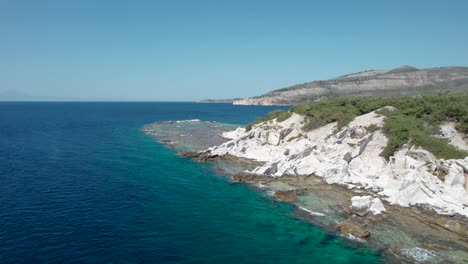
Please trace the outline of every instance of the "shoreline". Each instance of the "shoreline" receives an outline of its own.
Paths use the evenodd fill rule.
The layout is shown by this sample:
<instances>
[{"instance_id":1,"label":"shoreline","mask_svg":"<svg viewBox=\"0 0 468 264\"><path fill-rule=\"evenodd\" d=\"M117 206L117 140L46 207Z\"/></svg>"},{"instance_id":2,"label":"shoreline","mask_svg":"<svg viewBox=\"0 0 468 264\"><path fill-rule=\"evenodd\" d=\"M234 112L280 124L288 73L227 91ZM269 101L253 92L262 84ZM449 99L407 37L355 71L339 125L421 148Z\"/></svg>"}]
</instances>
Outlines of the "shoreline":
<instances>
[{"instance_id":1,"label":"shoreline","mask_svg":"<svg viewBox=\"0 0 468 264\"><path fill-rule=\"evenodd\" d=\"M288 204L294 207L294 214L302 219L332 235L341 237L354 245L364 245L385 259L391 261L398 261L438 263L457 263L457 260L449 261L441 251L447 250L453 253L457 251L465 252L468 247L468 219L462 215L454 216L441 215L431 209L418 206L404 207L397 205L392 205L386 201L383 202L387 211L379 216L352 207L349 201L357 193L339 184L328 184L321 178L317 176L285 176L278 178L272 178L268 176L240 173L228 176L229 181L234 184L246 184L256 191L263 193L270 199L277 202ZM399 248L395 246L389 246L389 242L377 232L383 226L388 229L387 233L401 232L401 226L405 227L405 233L410 240L416 238L431 229L430 235L424 235L419 238L418 246L413 247L404 245ZM302 203L300 197L311 195L317 201L317 192L327 197L320 197L325 200L332 196L338 196L333 205L326 204L318 209L311 209ZM211 160L205 161L195 158L195 162L214 162L225 159L223 156ZM438 243L425 242L427 236L432 236ZM226 172L215 168L215 172L222 175L228 174ZM336 223L330 222L330 218L342 220ZM459 242L460 244L452 249L448 248ZM468 253L460 259L468 259ZM364 190L360 194L371 194ZM184 154L184 158L192 158ZM226 159L232 161L230 157Z\"/></svg>"},{"instance_id":2,"label":"shoreline","mask_svg":"<svg viewBox=\"0 0 468 264\"><path fill-rule=\"evenodd\" d=\"M177 151L178 147L173 146L173 141L169 139L158 138L159 142L175 150L179 156L199 162L207 162L219 175L228 175L230 182L247 184L256 190L266 194L272 200L294 206L294 214L332 235L340 236L351 243L364 244L380 256L388 260L399 261L439 263L455 263L459 261L468 260L468 223L467 218L460 216L450 216L438 214L430 209L419 206L404 207L393 205L386 201L382 201L386 211L379 215L375 215L366 210L354 208L351 203L350 198L359 195L375 195L372 191L364 189L351 190L344 185L327 183L322 177L311 175L307 176L299 175L285 175L281 177L244 173L245 170L250 170L267 163L230 155L211 155L198 151ZM239 166L235 168L226 169L226 167ZM230 137L235 136L231 131Z\"/></svg>"}]
</instances>

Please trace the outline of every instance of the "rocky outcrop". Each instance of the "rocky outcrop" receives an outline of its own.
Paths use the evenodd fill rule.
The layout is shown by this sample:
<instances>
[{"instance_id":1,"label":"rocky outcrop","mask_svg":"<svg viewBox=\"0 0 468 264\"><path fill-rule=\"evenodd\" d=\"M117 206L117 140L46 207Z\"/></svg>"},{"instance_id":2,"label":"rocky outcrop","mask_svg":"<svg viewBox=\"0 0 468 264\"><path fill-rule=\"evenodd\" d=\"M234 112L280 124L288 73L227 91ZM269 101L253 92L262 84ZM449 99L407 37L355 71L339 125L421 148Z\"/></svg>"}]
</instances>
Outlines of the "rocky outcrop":
<instances>
[{"instance_id":1,"label":"rocky outcrop","mask_svg":"<svg viewBox=\"0 0 468 264\"><path fill-rule=\"evenodd\" d=\"M375 198L371 196L355 196L351 198L352 206L353 208L362 209L366 211L366 212L370 212L376 215L380 214L386 210L382 202L379 198Z\"/></svg>"},{"instance_id":2,"label":"rocky outcrop","mask_svg":"<svg viewBox=\"0 0 468 264\"><path fill-rule=\"evenodd\" d=\"M278 90L273 91L261 96L238 100L234 100L233 104L238 105L292 105L300 103L315 101L327 98L331 98L351 96L383 96L418 95L439 92L461 90L468 90L468 67L449 67L425 69L419 69L409 66L403 66L392 70L374 70L351 74L328 80L316 81L300 84Z\"/></svg>"},{"instance_id":3,"label":"rocky outcrop","mask_svg":"<svg viewBox=\"0 0 468 264\"><path fill-rule=\"evenodd\" d=\"M453 145L457 147L462 150L468 151L468 138L465 138L462 134L455 130L454 123L444 123L440 128L440 137L445 138Z\"/></svg>"},{"instance_id":4,"label":"rocky outcrop","mask_svg":"<svg viewBox=\"0 0 468 264\"><path fill-rule=\"evenodd\" d=\"M364 189L374 194L366 205L366 209L375 215L386 211L380 199L396 205L405 206L418 205L431 208L441 214L457 214L468 216L468 158L455 160L438 160L429 152L423 149L407 146L398 151L388 161L381 157L380 153L387 143L387 139L380 129L370 133L365 128L373 124L379 127L383 126L384 116L372 112L356 118L336 133L336 124L329 124L308 132L302 131L303 116L295 114L281 123L274 120L255 125L249 132L241 128L224 135L232 140L208 149L203 154L205 160L214 157L232 156L263 162L246 175L260 175L264 177L302 176L315 175L323 178L327 183L344 185L351 189Z\"/></svg>"}]
</instances>

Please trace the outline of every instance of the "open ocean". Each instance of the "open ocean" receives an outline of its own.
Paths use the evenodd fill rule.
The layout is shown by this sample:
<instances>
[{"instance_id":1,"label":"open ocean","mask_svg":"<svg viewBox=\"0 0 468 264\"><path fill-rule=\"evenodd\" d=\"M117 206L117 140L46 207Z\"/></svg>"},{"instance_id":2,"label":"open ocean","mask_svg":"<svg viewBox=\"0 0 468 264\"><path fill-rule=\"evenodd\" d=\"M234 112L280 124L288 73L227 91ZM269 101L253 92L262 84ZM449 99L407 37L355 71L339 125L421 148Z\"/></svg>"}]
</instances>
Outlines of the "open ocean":
<instances>
[{"instance_id":1,"label":"open ocean","mask_svg":"<svg viewBox=\"0 0 468 264\"><path fill-rule=\"evenodd\" d=\"M232 184L211 170L207 164L199 163L176 156L174 150L168 149L138 130L144 125L156 121L195 119L237 124L245 124L277 107L235 106L227 104L167 103L82 103L42 102L34 103L0 102L0 263L259 263L378 263L379 257L361 247L352 247L346 242L294 217L292 207L269 200L265 195L240 184Z\"/></svg>"}]
</instances>

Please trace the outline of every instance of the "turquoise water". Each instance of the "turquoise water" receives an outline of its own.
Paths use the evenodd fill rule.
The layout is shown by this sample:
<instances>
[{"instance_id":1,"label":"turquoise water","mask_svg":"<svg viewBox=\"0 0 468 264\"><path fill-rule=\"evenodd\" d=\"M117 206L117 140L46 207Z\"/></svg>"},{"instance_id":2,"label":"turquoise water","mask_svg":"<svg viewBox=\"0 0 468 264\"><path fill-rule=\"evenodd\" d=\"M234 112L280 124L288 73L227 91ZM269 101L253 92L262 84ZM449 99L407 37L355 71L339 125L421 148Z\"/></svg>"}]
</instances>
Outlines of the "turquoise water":
<instances>
[{"instance_id":1,"label":"turquoise water","mask_svg":"<svg viewBox=\"0 0 468 264\"><path fill-rule=\"evenodd\" d=\"M291 207L273 201L244 185L230 183L221 175L214 173L207 164L195 162L176 156L174 151L166 148L138 130L145 124L156 121L188 119L196 118L227 123L244 123L273 109L264 107L244 107L219 104L164 103L0 103L0 263L231 263L378 263L378 256L360 247L353 247L342 240L296 218Z\"/></svg>"}]
</instances>

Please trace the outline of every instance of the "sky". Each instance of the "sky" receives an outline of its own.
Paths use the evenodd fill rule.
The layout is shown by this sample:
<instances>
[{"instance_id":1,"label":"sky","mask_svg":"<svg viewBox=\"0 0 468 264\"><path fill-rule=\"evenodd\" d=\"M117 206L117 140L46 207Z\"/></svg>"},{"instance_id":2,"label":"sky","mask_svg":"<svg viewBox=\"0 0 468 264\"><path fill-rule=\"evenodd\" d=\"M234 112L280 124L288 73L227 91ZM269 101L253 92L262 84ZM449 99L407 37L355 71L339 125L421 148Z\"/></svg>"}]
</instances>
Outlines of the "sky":
<instances>
[{"instance_id":1,"label":"sky","mask_svg":"<svg viewBox=\"0 0 468 264\"><path fill-rule=\"evenodd\" d=\"M37 96L99 100L187 101L211 98L217 99L254 96L273 90L308 81L331 78L368 69L390 69L406 64L421 68L448 66L468 66L468 1L397 1L276 1L170 0L166 1L72 0L41 1L0 0L0 91L15 91Z\"/></svg>"}]
</instances>

